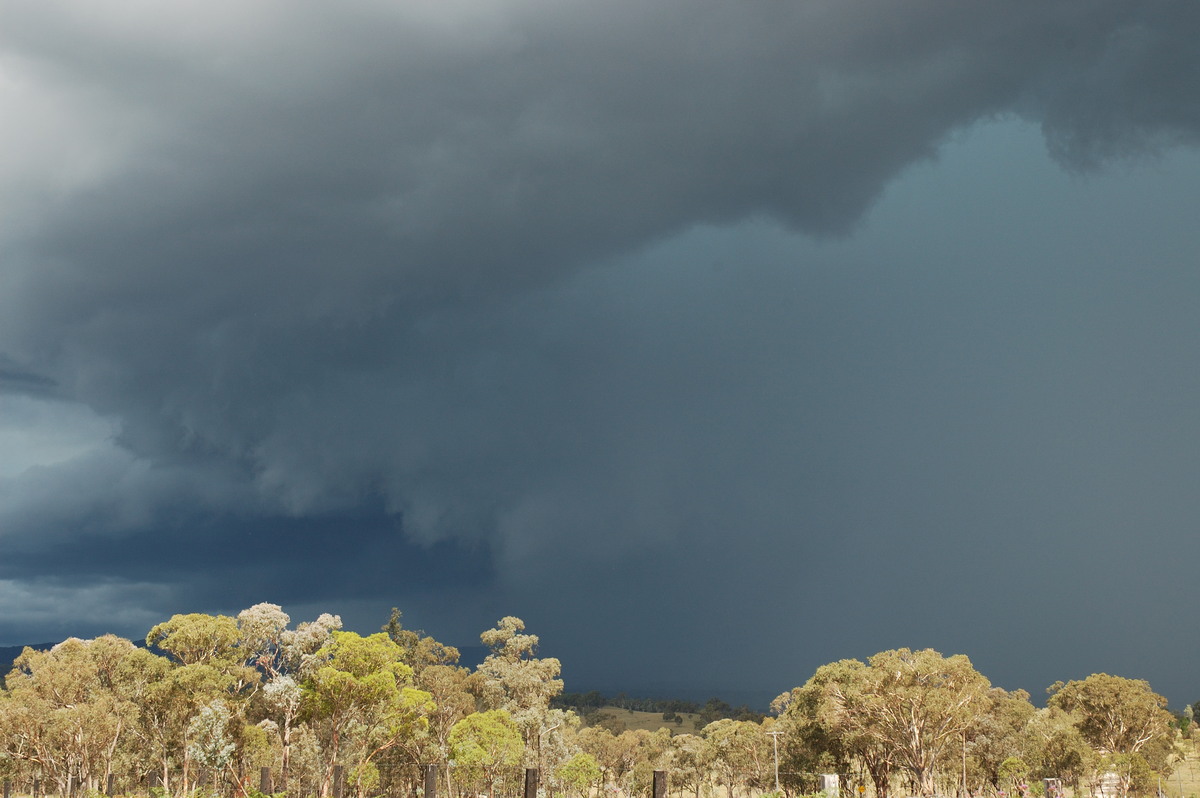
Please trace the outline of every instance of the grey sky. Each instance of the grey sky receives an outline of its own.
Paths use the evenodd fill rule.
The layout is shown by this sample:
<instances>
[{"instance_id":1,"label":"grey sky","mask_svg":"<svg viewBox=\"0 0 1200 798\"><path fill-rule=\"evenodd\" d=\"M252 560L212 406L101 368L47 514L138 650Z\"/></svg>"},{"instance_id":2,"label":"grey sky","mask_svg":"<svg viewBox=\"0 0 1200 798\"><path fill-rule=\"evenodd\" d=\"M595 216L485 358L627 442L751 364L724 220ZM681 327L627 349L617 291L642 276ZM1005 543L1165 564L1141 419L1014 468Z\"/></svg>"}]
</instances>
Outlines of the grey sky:
<instances>
[{"instance_id":1,"label":"grey sky","mask_svg":"<svg viewBox=\"0 0 1200 798\"><path fill-rule=\"evenodd\" d=\"M336 611L364 630L380 625L393 604L434 635L464 644L504 614L522 615L578 687L783 692L824 662L902 645L966 653L999 685L1029 689L1103 670L1148 679L1176 704L1194 700L1189 601L1196 550L1200 322L1196 321L1200 110L1200 9L1187 2L954 2L362 3L1 3L0 11L0 579L0 643L113 630L136 635L172 611L234 611L259 601L281 602L294 614Z\"/></svg>"}]
</instances>

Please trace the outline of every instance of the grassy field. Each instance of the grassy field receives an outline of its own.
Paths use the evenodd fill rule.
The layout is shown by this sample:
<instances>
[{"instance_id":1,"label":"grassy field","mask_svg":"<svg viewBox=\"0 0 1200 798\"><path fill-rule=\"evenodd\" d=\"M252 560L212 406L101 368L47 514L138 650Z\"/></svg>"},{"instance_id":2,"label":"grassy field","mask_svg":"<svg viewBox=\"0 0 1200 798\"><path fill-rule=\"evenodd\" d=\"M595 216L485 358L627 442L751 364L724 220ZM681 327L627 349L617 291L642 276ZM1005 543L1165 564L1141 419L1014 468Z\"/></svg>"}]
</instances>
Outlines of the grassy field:
<instances>
[{"instance_id":1,"label":"grassy field","mask_svg":"<svg viewBox=\"0 0 1200 798\"><path fill-rule=\"evenodd\" d=\"M664 721L661 713L633 711L612 707L604 707L596 711L597 715L607 719L611 719L624 723L624 727L629 730L643 729L654 732L660 728L668 728L674 733L696 733L697 729L695 724L698 719L698 715L693 713L679 713L683 720L682 724L677 724L672 721Z\"/></svg>"},{"instance_id":2,"label":"grassy field","mask_svg":"<svg viewBox=\"0 0 1200 798\"><path fill-rule=\"evenodd\" d=\"M1186 798L1193 796L1200 798L1200 753L1195 740L1183 740L1182 744L1187 752L1187 758L1176 766L1175 771L1168 779L1164 785L1164 792L1171 796L1182 796Z\"/></svg>"},{"instance_id":3,"label":"grassy field","mask_svg":"<svg viewBox=\"0 0 1200 798\"><path fill-rule=\"evenodd\" d=\"M1185 760L1177 764L1172 774L1162 785L1164 793L1172 798L1200 798L1200 740L1183 740L1182 744L1186 754ZM683 723L679 724L662 720L662 713L642 712L625 710L614 707L605 707L596 712L599 716L624 723L624 727L629 730L642 729L653 731L664 727L669 729L674 733L697 733L695 722L699 719L697 714L682 713Z\"/></svg>"}]
</instances>

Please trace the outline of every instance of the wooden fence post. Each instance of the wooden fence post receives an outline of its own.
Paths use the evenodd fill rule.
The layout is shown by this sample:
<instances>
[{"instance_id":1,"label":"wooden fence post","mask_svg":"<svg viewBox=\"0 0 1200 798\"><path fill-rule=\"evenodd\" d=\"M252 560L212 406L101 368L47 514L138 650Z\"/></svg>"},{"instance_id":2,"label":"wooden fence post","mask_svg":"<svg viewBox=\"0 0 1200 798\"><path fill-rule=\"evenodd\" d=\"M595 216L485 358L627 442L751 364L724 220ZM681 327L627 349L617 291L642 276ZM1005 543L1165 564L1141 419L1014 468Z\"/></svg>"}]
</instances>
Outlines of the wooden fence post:
<instances>
[{"instance_id":1,"label":"wooden fence post","mask_svg":"<svg viewBox=\"0 0 1200 798\"><path fill-rule=\"evenodd\" d=\"M343 798L344 784L344 769L342 765L335 765L333 773L333 798Z\"/></svg>"},{"instance_id":2,"label":"wooden fence post","mask_svg":"<svg viewBox=\"0 0 1200 798\"><path fill-rule=\"evenodd\" d=\"M437 766L433 764L424 765L424 798L436 798L437 788Z\"/></svg>"},{"instance_id":3,"label":"wooden fence post","mask_svg":"<svg viewBox=\"0 0 1200 798\"><path fill-rule=\"evenodd\" d=\"M265 795L269 795L273 792L273 788L270 767L261 767L260 772L260 780L259 791Z\"/></svg>"},{"instance_id":4,"label":"wooden fence post","mask_svg":"<svg viewBox=\"0 0 1200 798\"><path fill-rule=\"evenodd\" d=\"M535 768L526 768L525 772L524 791L524 798L537 798L538 785L539 779L539 771Z\"/></svg>"},{"instance_id":5,"label":"wooden fence post","mask_svg":"<svg viewBox=\"0 0 1200 798\"><path fill-rule=\"evenodd\" d=\"M653 773L653 788L652 790L653 798L667 798L667 775L665 770L655 770Z\"/></svg>"}]
</instances>

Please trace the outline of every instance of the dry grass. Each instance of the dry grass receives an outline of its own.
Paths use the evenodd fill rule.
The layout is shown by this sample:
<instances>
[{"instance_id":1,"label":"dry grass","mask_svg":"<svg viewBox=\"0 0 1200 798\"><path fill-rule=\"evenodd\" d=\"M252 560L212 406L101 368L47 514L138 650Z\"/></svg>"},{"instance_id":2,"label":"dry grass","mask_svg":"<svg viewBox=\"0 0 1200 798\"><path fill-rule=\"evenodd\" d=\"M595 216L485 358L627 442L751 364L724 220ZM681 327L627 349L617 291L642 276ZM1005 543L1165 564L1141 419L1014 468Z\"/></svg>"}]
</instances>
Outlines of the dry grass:
<instances>
[{"instance_id":1,"label":"dry grass","mask_svg":"<svg viewBox=\"0 0 1200 798\"><path fill-rule=\"evenodd\" d=\"M1177 763L1172 774L1162 784L1163 792L1170 798L1200 798L1200 736L1197 740L1181 740L1181 745L1186 755L1182 762ZM643 729L651 731L666 727L674 734L685 733L698 733L695 723L699 716L693 713L682 713L683 721L681 725L663 720L661 713L633 711L610 707L604 707L596 712L602 717L615 719L625 724L625 728L630 730Z\"/></svg>"},{"instance_id":2,"label":"dry grass","mask_svg":"<svg viewBox=\"0 0 1200 798\"><path fill-rule=\"evenodd\" d=\"M1181 796L1185 798L1192 796L1200 797L1200 748L1195 740L1183 740L1181 744L1187 753L1184 761L1177 763L1174 771L1163 786L1164 791L1170 796Z\"/></svg>"},{"instance_id":3,"label":"dry grass","mask_svg":"<svg viewBox=\"0 0 1200 798\"><path fill-rule=\"evenodd\" d=\"M679 713L683 719L682 725L671 721L664 721L661 713L626 710L614 707L604 707L597 711L598 715L605 718L611 718L625 724L625 728L629 730L643 729L650 731L655 731L661 728L668 728L673 734L684 733L697 733L695 724L699 716L693 713Z\"/></svg>"}]
</instances>

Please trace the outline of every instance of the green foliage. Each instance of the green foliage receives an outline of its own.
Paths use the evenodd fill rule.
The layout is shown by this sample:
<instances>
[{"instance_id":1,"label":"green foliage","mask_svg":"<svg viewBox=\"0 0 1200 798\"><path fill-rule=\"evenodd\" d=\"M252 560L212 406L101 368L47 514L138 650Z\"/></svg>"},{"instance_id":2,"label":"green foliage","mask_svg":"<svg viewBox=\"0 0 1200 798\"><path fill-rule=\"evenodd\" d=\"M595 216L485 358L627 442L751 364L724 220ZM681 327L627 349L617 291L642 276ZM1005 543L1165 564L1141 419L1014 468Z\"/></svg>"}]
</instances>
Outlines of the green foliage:
<instances>
[{"instance_id":1,"label":"green foliage","mask_svg":"<svg viewBox=\"0 0 1200 798\"><path fill-rule=\"evenodd\" d=\"M349 771L346 783L353 786L360 795L376 793L380 783L380 773L378 767L372 762L361 762Z\"/></svg>"},{"instance_id":2,"label":"green foliage","mask_svg":"<svg viewBox=\"0 0 1200 798\"><path fill-rule=\"evenodd\" d=\"M569 792L578 795L585 795L592 785L600 780L602 772L593 754L580 751L556 770L555 775Z\"/></svg>"},{"instance_id":3,"label":"green foliage","mask_svg":"<svg viewBox=\"0 0 1200 798\"><path fill-rule=\"evenodd\" d=\"M178 662L185 665L198 663L231 662L237 657L236 648L240 637L236 618L195 613L174 616L170 619L153 627L145 638L147 646L165 651Z\"/></svg>"},{"instance_id":4,"label":"green foliage","mask_svg":"<svg viewBox=\"0 0 1200 798\"><path fill-rule=\"evenodd\" d=\"M505 782L522 762L542 768L548 789L583 797L598 787L631 795L649 794L652 771L665 767L680 792L702 798L716 788L772 797L774 741L789 794L807 798L812 773L852 773L875 784L874 798L888 798L890 789L912 786L924 794L954 783L965 770L970 790L1039 797L1042 777L1061 778L1079 793L1116 779L1122 794L1146 794L1178 759L1175 740L1193 729L1191 710L1174 717L1145 682L1100 674L1053 687L1048 707L1035 711L1024 692L993 689L966 657L903 649L822 665L805 684L777 698L772 720L714 698L702 705L586 694L563 697L559 660L538 656L538 638L510 615L480 636L492 652L476 672L454 666L457 651L402 625L398 610L381 633L364 636L340 630L341 620L328 614L290 630L288 616L277 605L258 604L236 616L179 614L151 629L146 639L169 659L115 637L64 641L47 651L24 650L0 692L0 774L12 779L42 778L47 791L64 791L70 778L90 798L106 773L151 768L168 783L153 789L158 798L185 793L198 770L252 773L265 764L285 763L290 795L327 792L334 762L347 764L347 786L363 798L379 792L381 768L453 760L455 784L467 794ZM702 735L625 729L618 719L584 729L567 705L596 710L611 705L647 710L678 726L690 710L708 721ZM244 798L282 798L250 789Z\"/></svg>"},{"instance_id":5,"label":"green foliage","mask_svg":"<svg viewBox=\"0 0 1200 798\"><path fill-rule=\"evenodd\" d=\"M361 679L380 674L390 674L397 683L411 681L412 669L402 661L403 649L382 632L363 637L353 632L334 631L330 642L319 653L325 657L329 667Z\"/></svg>"},{"instance_id":6,"label":"green foliage","mask_svg":"<svg viewBox=\"0 0 1200 798\"><path fill-rule=\"evenodd\" d=\"M1145 794L1153 790L1158 776L1145 759L1139 753L1120 753L1104 757L1101 761L1101 772L1116 774L1123 795L1134 794Z\"/></svg>"},{"instance_id":7,"label":"green foliage","mask_svg":"<svg viewBox=\"0 0 1200 798\"><path fill-rule=\"evenodd\" d=\"M455 724L450 733L450 754L456 765L465 768L492 768L504 766L514 766L520 763L523 745L519 731L509 714L503 710L489 710L484 712L473 713Z\"/></svg>"},{"instance_id":8,"label":"green foliage","mask_svg":"<svg viewBox=\"0 0 1200 798\"><path fill-rule=\"evenodd\" d=\"M218 700L201 708L199 714L189 723L188 730L191 741L188 751L193 760L205 767L220 771L229 766L237 747L228 730L231 718L231 711L224 701Z\"/></svg>"},{"instance_id":9,"label":"green foliage","mask_svg":"<svg viewBox=\"0 0 1200 798\"><path fill-rule=\"evenodd\" d=\"M505 710L489 710L484 712L472 713L453 725L449 737L449 752L452 763L468 781L481 783L491 789L499 775L505 769L520 765L525 748L519 728Z\"/></svg>"},{"instance_id":10,"label":"green foliage","mask_svg":"<svg viewBox=\"0 0 1200 798\"><path fill-rule=\"evenodd\" d=\"M1152 742L1170 738L1173 718L1166 709L1166 699L1152 691L1147 682L1102 674L1092 674L1086 680L1057 683L1050 688L1052 692L1049 704L1070 714L1083 737L1098 751L1106 753L1137 753Z\"/></svg>"},{"instance_id":11,"label":"green foliage","mask_svg":"<svg viewBox=\"0 0 1200 798\"><path fill-rule=\"evenodd\" d=\"M1011 792L1019 791L1020 785L1027 785L1030 770L1028 765L1018 757L1008 757L999 765L998 774L1000 785Z\"/></svg>"},{"instance_id":12,"label":"green foliage","mask_svg":"<svg viewBox=\"0 0 1200 798\"><path fill-rule=\"evenodd\" d=\"M423 631L405 629L402 622L402 614L398 608L392 607L389 620L382 628L382 632L401 647L403 652L402 660L418 673L426 667L452 665L459 661L460 653L457 648L443 644L428 636Z\"/></svg>"},{"instance_id":13,"label":"green foliage","mask_svg":"<svg viewBox=\"0 0 1200 798\"><path fill-rule=\"evenodd\" d=\"M1030 761L1034 778L1059 778L1079 791L1086 777L1094 770L1097 755L1075 726L1070 715L1055 707L1048 707L1037 712L1026 726L1025 735L1029 741Z\"/></svg>"},{"instance_id":14,"label":"green foliage","mask_svg":"<svg viewBox=\"0 0 1200 798\"><path fill-rule=\"evenodd\" d=\"M429 693L410 687L413 670L401 661L402 649L383 632L364 637L352 632L334 631L330 641L319 653L325 664L317 667L303 687L303 698L310 721L324 723L329 731L327 782L342 749L342 739L353 731L360 741L359 772L366 774L368 765L374 758L413 737L427 726L426 716L434 709ZM366 782L357 784L359 797L366 794Z\"/></svg>"}]
</instances>

